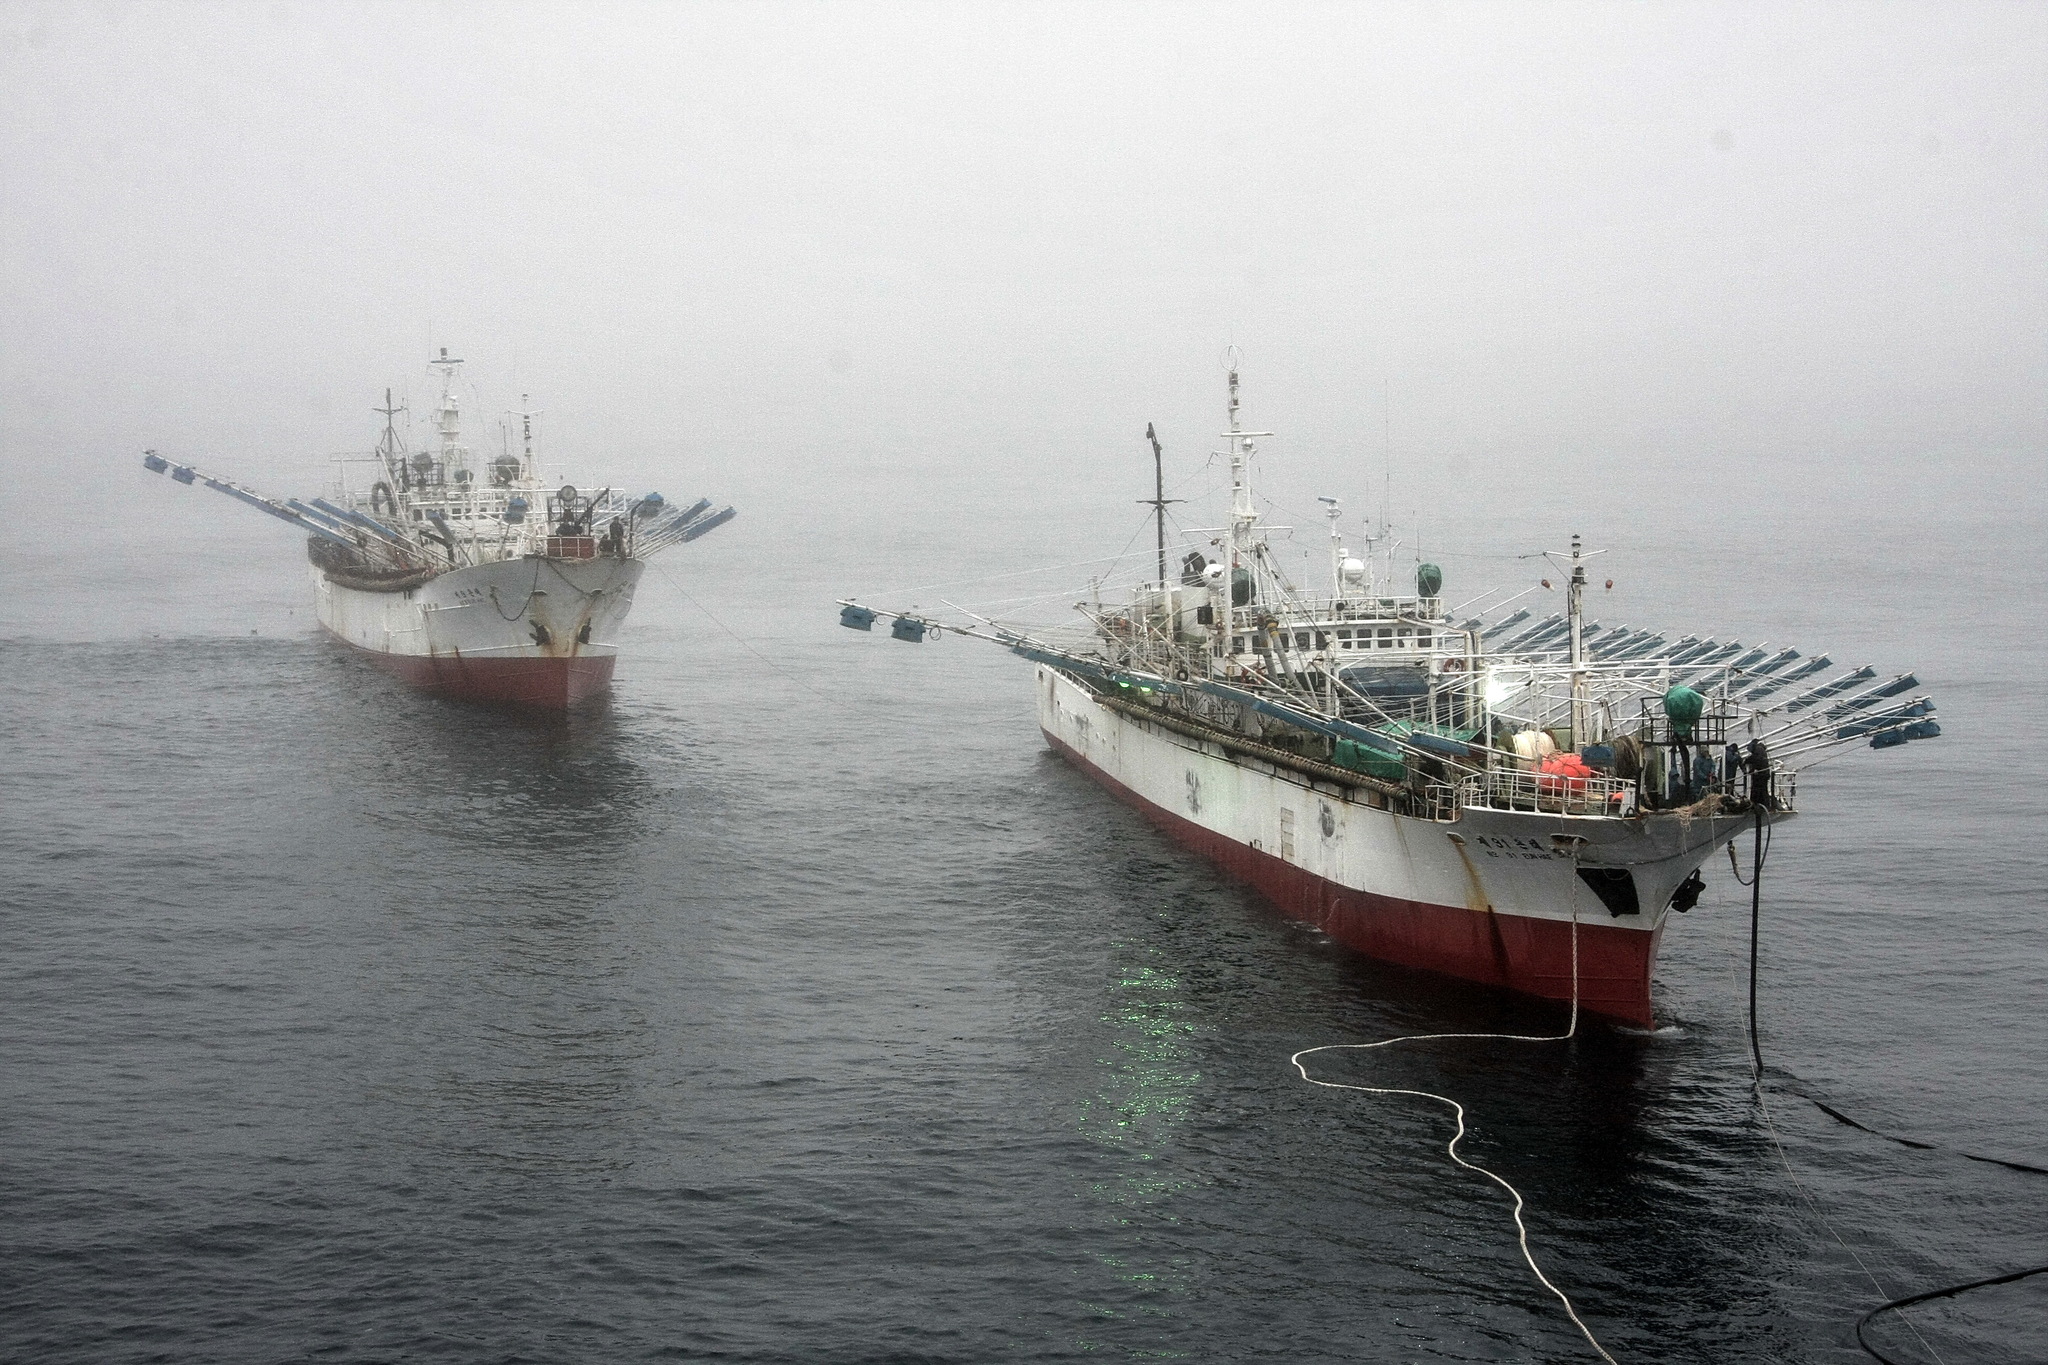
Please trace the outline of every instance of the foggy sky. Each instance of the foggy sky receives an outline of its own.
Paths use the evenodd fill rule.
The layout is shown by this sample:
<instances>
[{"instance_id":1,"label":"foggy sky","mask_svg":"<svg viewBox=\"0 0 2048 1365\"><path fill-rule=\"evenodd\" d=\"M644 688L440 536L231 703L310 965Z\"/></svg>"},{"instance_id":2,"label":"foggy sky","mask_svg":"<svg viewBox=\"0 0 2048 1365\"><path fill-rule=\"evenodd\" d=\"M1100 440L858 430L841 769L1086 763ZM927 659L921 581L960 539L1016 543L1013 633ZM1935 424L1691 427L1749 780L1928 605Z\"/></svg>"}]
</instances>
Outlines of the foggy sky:
<instances>
[{"instance_id":1,"label":"foggy sky","mask_svg":"<svg viewBox=\"0 0 2048 1365\"><path fill-rule=\"evenodd\" d=\"M136 453L150 445L297 493L314 487L324 453L369 446L386 383L424 397L430 344L464 355L493 413L531 390L556 455L656 475L680 459L728 498L840 498L933 476L1002 493L1018 515L1051 519L1112 460L1137 460L1147 420L1188 460L1215 444L1223 347L1243 349L1251 417L1280 429L1300 490L1356 491L1378 481L1388 458L1429 497L1456 498L1464 481L1537 485L1682 470L1729 477L1803 461L1853 477L1905 477L1929 460L1980 460L2010 475L2048 452L2048 9L2038 5L225 5L0 5L0 470L10 505L90 479L129 499Z\"/></svg>"}]
</instances>

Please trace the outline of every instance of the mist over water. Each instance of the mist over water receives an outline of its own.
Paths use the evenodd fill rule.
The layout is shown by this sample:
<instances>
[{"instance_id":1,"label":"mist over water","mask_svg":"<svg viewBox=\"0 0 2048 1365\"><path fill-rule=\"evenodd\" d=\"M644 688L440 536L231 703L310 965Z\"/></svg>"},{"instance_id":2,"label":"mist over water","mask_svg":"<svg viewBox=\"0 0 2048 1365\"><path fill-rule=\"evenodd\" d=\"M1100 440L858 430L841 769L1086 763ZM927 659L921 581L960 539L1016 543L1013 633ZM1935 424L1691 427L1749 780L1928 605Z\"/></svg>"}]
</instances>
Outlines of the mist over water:
<instances>
[{"instance_id":1,"label":"mist over water","mask_svg":"<svg viewBox=\"0 0 2048 1365\"><path fill-rule=\"evenodd\" d=\"M1599 549L1594 616L1914 670L1939 704L1944 738L1816 768L1765 872L1762 1002L1769 1124L1751 1091L1743 1023L1748 899L1722 865L1663 942L1654 1033L1591 1025L1570 1045L1439 1045L1324 1062L1321 1074L1452 1093L1472 1115L1467 1151L1523 1190L1536 1254L1619 1360L1856 1362L1848 1324L1883 1298L2040 1262L2048 1180L1882 1141L1828 1120L1799 1091L1919 1141L2048 1165L2041 752L2048 321L2043 17L2022 7L1500 9L856 8L17 6L0 11L0 512L0 935L0 1357L27 1360L502 1359L1548 1361L1591 1357L1517 1256L1505 1199L1443 1158L1439 1110L1307 1088L1286 1064L1297 1048L1412 1032L1556 1029L1562 1012L1360 960L1211 873L1044 749L1024 662L954 637L914 648L837 627L836 597L1057 621L1089 587L1150 572L1148 421L1158 424L1180 527L1217 524L1224 346L1240 346L1262 512L1307 572L1327 554L1316 496L1343 496L1347 537L1387 511L1403 564L1442 563L1448 600L1530 589L1574 531ZM545 464L577 482L736 502L741 518L646 574L608 703L552 723L422 699L319 637L298 538L226 499L142 472L148 446L290 496L320 489L329 452L370 447L385 384L425 409L428 344L465 354L474 444L530 391ZM2046 1277L1918 1310L1911 1321L1947 1360L2038 1361L2048 1319ZM1896 1318L1878 1330L1900 1359L1932 1358Z\"/></svg>"},{"instance_id":2,"label":"mist over water","mask_svg":"<svg viewBox=\"0 0 2048 1365\"><path fill-rule=\"evenodd\" d=\"M1556 1011L1361 961L1216 877L1043 748L1024 663L959 638L915 648L839 629L823 579L853 570L797 528L747 516L647 575L611 703L556 724L421 699L311 632L289 532L203 585L153 584L160 631L59 644L9 623L6 808L5 1316L16 1353L31 1359L652 1357L831 1360L1119 1357L1507 1360L1574 1359L1573 1333L1516 1257L1505 1201L1441 1159L1446 1123L1431 1107L1310 1090L1286 1066L1297 1047L1422 1031L1557 1028ZM2023 1264L2038 1253L2039 1178L1882 1142L1837 1125L1791 1093L1794 1076L1876 1127L2041 1164L2039 850L1986 832L2039 827L2041 796L1985 771L1981 736L2036 737L2029 684L1992 651L1931 654L1921 629L1954 595L1925 574L1892 582L1876 657L1916 665L1941 703L1946 737L1817 769L1767 868L1763 1009L1786 1172L1750 1094L1742 1019L1747 897L1714 865L1707 898L1666 935L1654 1035L1591 1025L1574 1045L1444 1044L1362 1063L1330 1058L1322 1074L1447 1091L1472 1110L1471 1151L1525 1191L1538 1255L1621 1359L1851 1361L1845 1324L1887 1295ZM1787 562L1736 554L1722 582L1749 620L1837 602L1846 623L1877 619L1854 536ZM1917 1319L1944 1351L2027 1360L2048 1303L2022 1284ZM1984 593L1949 629L1964 637L2012 631L2010 597ZM2039 567L2018 550L1980 560L1986 579L2038 594ZM973 562L975 536L931 530L933 559ZM209 625L241 601L258 637Z\"/></svg>"}]
</instances>

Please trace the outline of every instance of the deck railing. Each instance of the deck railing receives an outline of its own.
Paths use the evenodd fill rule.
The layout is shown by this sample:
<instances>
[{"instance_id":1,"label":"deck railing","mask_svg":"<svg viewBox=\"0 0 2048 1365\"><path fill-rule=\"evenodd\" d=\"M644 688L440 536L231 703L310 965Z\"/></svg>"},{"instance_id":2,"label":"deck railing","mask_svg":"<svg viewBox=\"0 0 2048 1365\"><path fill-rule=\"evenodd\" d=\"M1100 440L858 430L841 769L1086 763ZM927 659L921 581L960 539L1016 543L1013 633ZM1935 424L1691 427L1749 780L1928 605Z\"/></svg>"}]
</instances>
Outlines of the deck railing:
<instances>
[{"instance_id":1,"label":"deck railing","mask_svg":"<svg viewBox=\"0 0 2048 1365\"><path fill-rule=\"evenodd\" d=\"M1636 733L1645 743L1664 744L1684 743L1696 747L1718 747L1726 744L1730 725L1739 719L1726 710L1707 710L1681 735L1678 728L1664 712L1661 697L1644 696L1640 700L1640 717Z\"/></svg>"},{"instance_id":2,"label":"deck railing","mask_svg":"<svg viewBox=\"0 0 2048 1365\"><path fill-rule=\"evenodd\" d=\"M1466 778L1459 786L1458 796L1460 807L1583 815L1621 815L1633 813L1636 805L1636 784L1633 780L1598 776L1584 777L1501 768Z\"/></svg>"},{"instance_id":3,"label":"deck railing","mask_svg":"<svg viewBox=\"0 0 2048 1365\"><path fill-rule=\"evenodd\" d=\"M1421 793L1421 815L1425 818L1440 822L1450 822L1455 820L1461 803L1461 794L1458 788L1444 783L1431 783L1424 787Z\"/></svg>"}]
</instances>

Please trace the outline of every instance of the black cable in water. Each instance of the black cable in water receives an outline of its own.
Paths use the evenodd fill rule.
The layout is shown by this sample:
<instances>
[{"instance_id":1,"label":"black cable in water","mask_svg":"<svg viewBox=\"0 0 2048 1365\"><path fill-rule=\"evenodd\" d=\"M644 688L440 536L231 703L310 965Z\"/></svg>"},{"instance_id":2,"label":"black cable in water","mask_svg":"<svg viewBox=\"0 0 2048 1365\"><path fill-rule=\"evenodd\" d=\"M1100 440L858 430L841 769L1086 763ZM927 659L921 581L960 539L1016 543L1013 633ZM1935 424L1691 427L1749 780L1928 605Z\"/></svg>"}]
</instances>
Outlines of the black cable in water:
<instances>
[{"instance_id":1,"label":"black cable in water","mask_svg":"<svg viewBox=\"0 0 2048 1365\"><path fill-rule=\"evenodd\" d=\"M1873 1128L1815 1096L1793 1087L1786 1087L1835 1120L1870 1135L1914 1149L1941 1151L1973 1161L1999 1166L2022 1173L2048 1175L2048 1168L2023 1162L1989 1156L1897 1135ZM1741 877L1734 846L1729 844L1731 872L1737 883L1752 890L1752 919L1749 1020L1753 1057L1761 1076L1761 1062L1756 1020L1756 1002L1760 908L1760 871L1769 856L1772 826L1765 826L1762 831L1761 850L1755 857L1752 877L1746 880ZM1781 1069L1780 1075L1793 1075Z\"/></svg>"},{"instance_id":2,"label":"black cable in water","mask_svg":"<svg viewBox=\"0 0 2048 1365\"><path fill-rule=\"evenodd\" d=\"M1856 1323L1855 1334L1859 1347L1884 1365L1904 1365L1871 1345L1865 1335L1866 1326L1880 1314L1922 1302L1956 1295L1969 1290L2012 1282L2048 1272L2048 1264L2002 1275L1944 1287L1893 1300L1869 1311Z\"/></svg>"},{"instance_id":3,"label":"black cable in water","mask_svg":"<svg viewBox=\"0 0 2048 1365\"><path fill-rule=\"evenodd\" d=\"M1759 960L1761 872L1764 860L1764 816L1761 804L1755 807L1753 838L1754 848L1751 885L1752 895L1748 1004L1750 1040L1757 1084L1762 1084L1763 1070L1757 1019L1758 970Z\"/></svg>"},{"instance_id":4,"label":"black cable in water","mask_svg":"<svg viewBox=\"0 0 2048 1365\"><path fill-rule=\"evenodd\" d=\"M1999 1166L2016 1172L2048 1176L2048 1168L2017 1161L1978 1154L1925 1141L1901 1136L1873 1128L1812 1095L1787 1087L1835 1120L1867 1134L1917 1150L1939 1151L1977 1162Z\"/></svg>"},{"instance_id":5,"label":"black cable in water","mask_svg":"<svg viewBox=\"0 0 2048 1365\"><path fill-rule=\"evenodd\" d=\"M1761 875L1767 851L1765 812L1770 800L1770 775L1768 751L1762 739L1754 739L1749 745L1747 763L1751 779L1751 803L1754 817L1753 838L1753 868L1749 886L1752 891L1752 908L1749 962L1748 1021L1756 1084L1761 1085L1763 1080L1763 1063L1761 1057L1757 1007L1759 962Z\"/></svg>"},{"instance_id":6,"label":"black cable in water","mask_svg":"<svg viewBox=\"0 0 2048 1365\"><path fill-rule=\"evenodd\" d=\"M1751 800L1754 813L1754 844L1752 876L1746 884L1752 892L1749 991L1749 1033L1757 1087L1763 1085L1763 1067L1757 1023L1757 1005L1760 921L1761 874L1768 850L1765 810L1770 801L1768 755L1761 739L1750 744L1747 765L1751 775ZM1869 1344L1865 1328L1879 1315L1931 1300L1955 1296L1968 1291L2022 1280L2048 1271L2048 1265L2043 1265L1930 1290L1884 1302L1863 1315L1854 1326L1857 1345L1882 1365L1904 1365ZM1812 1096L1802 1096L1838 1121L1865 1132L1920 1150L1943 1150L1932 1144L1883 1133L1869 1128ZM1958 1151L1965 1158L2028 1173L2048 1174L2044 1168ZM1742 881L1730 846L1731 866L1738 884Z\"/></svg>"}]
</instances>

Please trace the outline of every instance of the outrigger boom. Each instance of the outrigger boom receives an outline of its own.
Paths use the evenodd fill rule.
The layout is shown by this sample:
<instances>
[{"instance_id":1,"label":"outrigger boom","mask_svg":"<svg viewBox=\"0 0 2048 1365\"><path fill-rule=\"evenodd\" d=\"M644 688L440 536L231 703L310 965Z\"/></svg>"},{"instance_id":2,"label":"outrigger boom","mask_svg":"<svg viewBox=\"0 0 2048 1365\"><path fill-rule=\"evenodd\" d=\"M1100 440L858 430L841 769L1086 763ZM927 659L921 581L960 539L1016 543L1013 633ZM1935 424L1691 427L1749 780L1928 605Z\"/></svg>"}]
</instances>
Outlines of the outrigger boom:
<instances>
[{"instance_id":1,"label":"outrigger boom","mask_svg":"<svg viewBox=\"0 0 2048 1365\"><path fill-rule=\"evenodd\" d=\"M1039 726L1052 746L1180 841L1264 891L1277 905L1374 957L1559 999L1642 1024L1651 1021L1650 976L1665 919L1696 904L1705 863L1739 834L1792 817L1802 769L1854 744L1886 749L1940 734L1933 704L1913 674L1838 667L1828 656L1586 620L1589 553L1578 537L1552 555L1564 577L1565 610L1539 618L1513 594L1472 616L1445 607L1442 571L1422 562L1403 583L1387 527L1366 536L1366 558L1345 547L1337 499L1324 498L1331 525L1328 589L1298 588L1278 564L1250 491L1256 432L1243 429L1234 365L1224 434L1231 475L1230 517L1222 527L1189 531L1177 577L1165 561L1117 607L1090 591L1074 628L1030 631L947 604L947 614L840 600L841 623L916 643L948 631L1001 646L1037 664ZM1165 544L1165 481L1155 466L1153 506ZM1582 923L1586 897L1607 915Z\"/></svg>"},{"instance_id":2,"label":"outrigger boom","mask_svg":"<svg viewBox=\"0 0 2048 1365\"><path fill-rule=\"evenodd\" d=\"M735 517L730 506L713 513L709 498L678 509L653 492L634 499L609 486L593 495L542 481L535 461L531 410L520 411L522 448L515 456L507 439L496 458L477 459L465 442L455 380L462 362L444 352L430 365L443 379L430 448L410 449L394 419L405 409L385 394L383 436L372 453L337 457L341 474L328 497L276 499L149 450L144 466L184 484L203 483L306 533L318 620L330 633L411 682L448 696L560 709L608 687L617 657L612 634L624 620L648 557L698 539Z\"/></svg>"}]
</instances>

